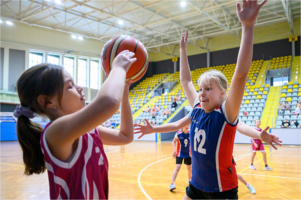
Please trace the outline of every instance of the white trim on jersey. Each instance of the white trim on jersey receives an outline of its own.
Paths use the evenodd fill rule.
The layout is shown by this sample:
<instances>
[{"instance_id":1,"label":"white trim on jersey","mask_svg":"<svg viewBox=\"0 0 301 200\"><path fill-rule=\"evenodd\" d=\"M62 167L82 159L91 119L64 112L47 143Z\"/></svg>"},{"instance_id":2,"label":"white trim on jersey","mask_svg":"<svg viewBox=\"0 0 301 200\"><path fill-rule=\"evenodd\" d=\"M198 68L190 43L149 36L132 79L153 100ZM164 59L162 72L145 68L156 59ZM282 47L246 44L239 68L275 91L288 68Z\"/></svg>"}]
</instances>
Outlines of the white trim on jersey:
<instances>
[{"instance_id":1,"label":"white trim on jersey","mask_svg":"<svg viewBox=\"0 0 301 200\"><path fill-rule=\"evenodd\" d=\"M87 163L91 156L92 152L93 143L93 139L89 133L87 133L88 137L88 148L84 156L85 163L83 169L81 181L82 181L82 190L84 197L89 199L89 194L90 190L89 185L86 174L86 167ZM87 198L86 196L85 187L87 184Z\"/></svg>"},{"instance_id":2,"label":"white trim on jersey","mask_svg":"<svg viewBox=\"0 0 301 200\"><path fill-rule=\"evenodd\" d=\"M95 183L93 180L93 199L99 199L99 196L97 188Z\"/></svg>"},{"instance_id":3,"label":"white trim on jersey","mask_svg":"<svg viewBox=\"0 0 301 200\"><path fill-rule=\"evenodd\" d=\"M218 142L216 149L216 153L215 157L216 163L216 169L218 181L219 189L221 193L223 191L222 188L220 177L219 168L219 153L221 140L223 135L224 129L227 123L228 122L224 122L224 123L221 130L219 137Z\"/></svg>"},{"instance_id":4,"label":"white trim on jersey","mask_svg":"<svg viewBox=\"0 0 301 200\"><path fill-rule=\"evenodd\" d=\"M45 164L48 171L52 172L54 181L55 183L61 186L67 195L68 199L70 198L70 192L67 184L66 181L61 178L54 175L54 171L52 166L47 162L45 160ZM60 194L59 193L58 199L62 199Z\"/></svg>"},{"instance_id":5,"label":"white trim on jersey","mask_svg":"<svg viewBox=\"0 0 301 200\"><path fill-rule=\"evenodd\" d=\"M73 158L70 162L64 162L59 160L55 157L53 156L48 147L48 145L46 139L46 134L48 127L47 128L44 132L43 139L44 146L51 160L58 166L62 168L64 168L68 169L72 168L74 164L75 164L79 157L80 153L82 149L82 137L83 136L79 137L78 146L76 150L75 154Z\"/></svg>"},{"instance_id":6,"label":"white trim on jersey","mask_svg":"<svg viewBox=\"0 0 301 200\"><path fill-rule=\"evenodd\" d=\"M221 104L221 108L222 110L224 115L227 122L228 123L231 125L233 125L237 124L239 117L239 115L237 115L233 123L230 123L228 119L226 110L225 106L225 102L223 102L222 106Z\"/></svg>"}]
</instances>

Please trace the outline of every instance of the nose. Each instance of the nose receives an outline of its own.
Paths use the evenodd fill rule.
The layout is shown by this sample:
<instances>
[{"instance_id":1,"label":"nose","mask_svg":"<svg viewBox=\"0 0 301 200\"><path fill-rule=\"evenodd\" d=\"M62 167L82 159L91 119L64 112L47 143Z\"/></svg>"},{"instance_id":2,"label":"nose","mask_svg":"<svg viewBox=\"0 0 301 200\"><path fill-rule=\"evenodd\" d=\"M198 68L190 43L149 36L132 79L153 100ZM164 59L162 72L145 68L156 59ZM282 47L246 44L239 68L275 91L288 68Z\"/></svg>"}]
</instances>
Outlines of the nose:
<instances>
[{"instance_id":1,"label":"nose","mask_svg":"<svg viewBox=\"0 0 301 200\"><path fill-rule=\"evenodd\" d=\"M83 91L83 87L77 85L77 89L80 93L81 92Z\"/></svg>"},{"instance_id":2,"label":"nose","mask_svg":"<svg viewBox=\"0 0 301 200\"><path fill-rule=\"evenodd\" d=\"M199 95L200 97L204 97L205 96L204 91L204 90L200 91L199 90Z\"/></svg>"}]
</instances>

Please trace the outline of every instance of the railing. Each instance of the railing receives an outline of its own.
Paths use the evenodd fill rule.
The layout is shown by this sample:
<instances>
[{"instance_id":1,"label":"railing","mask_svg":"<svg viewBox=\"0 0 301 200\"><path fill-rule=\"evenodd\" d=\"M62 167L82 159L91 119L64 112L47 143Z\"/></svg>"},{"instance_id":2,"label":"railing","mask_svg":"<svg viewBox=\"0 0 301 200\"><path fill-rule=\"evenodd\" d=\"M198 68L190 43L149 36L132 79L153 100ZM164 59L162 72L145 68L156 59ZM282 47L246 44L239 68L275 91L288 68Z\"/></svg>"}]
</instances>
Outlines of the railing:
<instances>
[{"instance_id":1,"label":"railing","mask_svg":"<svg viewBox=\"0 0 301 200\"><path fill-rule=\"evenodd\" d=\"M18 93L14 91L4 90L0 90L0 101L3 102L15 103L19 103L19 100Z\"/></svg>"}]
</instances>

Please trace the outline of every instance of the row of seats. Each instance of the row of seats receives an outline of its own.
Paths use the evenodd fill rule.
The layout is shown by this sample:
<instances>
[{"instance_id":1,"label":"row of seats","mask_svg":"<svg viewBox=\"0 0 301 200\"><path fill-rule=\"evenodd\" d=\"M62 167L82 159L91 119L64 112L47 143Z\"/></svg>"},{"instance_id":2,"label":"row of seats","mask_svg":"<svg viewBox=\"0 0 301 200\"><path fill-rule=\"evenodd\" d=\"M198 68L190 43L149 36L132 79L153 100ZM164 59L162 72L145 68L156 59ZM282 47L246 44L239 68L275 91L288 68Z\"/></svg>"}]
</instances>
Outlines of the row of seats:
<instances>
[{"instance_id":1,"label":"row of seats","mask_svg":"<svg viewBox=\"0 0 301 200\"><path fill-rule=\"evenodd\" d=\"M272 59L270 69L272 70L276 69L289 68L291 64L292 56L290 55L288 56L274 58Z\"/></svg>"}]
</instances>

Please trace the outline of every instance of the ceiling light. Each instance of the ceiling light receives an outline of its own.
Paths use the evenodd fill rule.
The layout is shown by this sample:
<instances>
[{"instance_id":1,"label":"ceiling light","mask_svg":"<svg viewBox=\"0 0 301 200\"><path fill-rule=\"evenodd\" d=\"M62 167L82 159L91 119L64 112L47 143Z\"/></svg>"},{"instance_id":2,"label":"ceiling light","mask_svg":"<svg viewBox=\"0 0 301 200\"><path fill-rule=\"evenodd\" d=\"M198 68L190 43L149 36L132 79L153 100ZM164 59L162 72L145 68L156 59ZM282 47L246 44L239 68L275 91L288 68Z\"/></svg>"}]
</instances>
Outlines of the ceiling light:
<instances>
[{"instance_id":1,"label":"ceiling light","mask_svg":"<svg viewBox=\"0 0 301 200\"><path fill-rule=\"evenodd\" d=\"M123 21L121 20L118 21L119 25L123 25Z\"/></svg>"},{"instance_id":2,"label":"ceiling light","mask_svg":"<svg viewBox=\"0 0 301 200\"><path fill-rule=\"evenodd\" d=\"M75 39L78 37L76 35L72 35L72 38Z\"/></svg>"},{"instance_id":3,"label":"ceiling light","mask_svg":"<svg viewBox=\"0 0 301 200\"><path fill-rule=\"evenodd\" d=\"M56 0L54 1L58 4L61 4L61 1L60 0Z\"/></svg>"},{"instance_id":4,"label":"ceiling light","mask_svg":"<svg viewBox=\"0 0 301 200\"><path fill-rule=\"evenodd\" d=\"M83 37L82 36L78 36L79 41L80 40L83 40Z\"/></svg>"},{"instance_id":5,"label":"ceiling light","mask_svg":"<svg viewBox=\"0 0 301 200\"><path fill-rule=\"evenodd\" d=\"M12 25L14 24L10 21L6 21L6 24L8 25Z\"/></svg>"},{"instance_id":6,"label":"ceiling light","mask_svg":"<svg viewBox=\"0 0 301 200\"><path fill-rule=\"evenodd\" d=\"M187 6L186 5L186 2L184 1L183 1L179 4L183 7Z\"/></svg>"}]
</instances>

